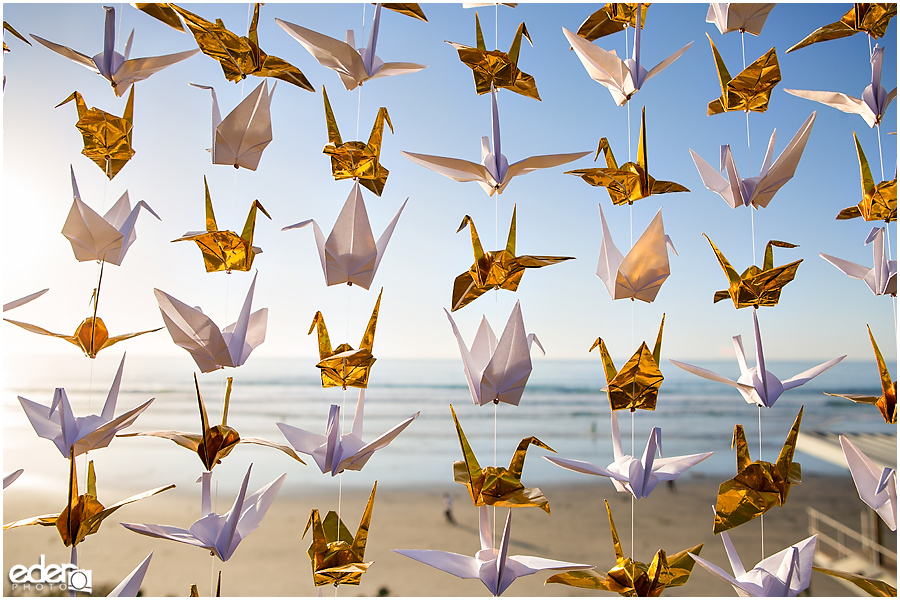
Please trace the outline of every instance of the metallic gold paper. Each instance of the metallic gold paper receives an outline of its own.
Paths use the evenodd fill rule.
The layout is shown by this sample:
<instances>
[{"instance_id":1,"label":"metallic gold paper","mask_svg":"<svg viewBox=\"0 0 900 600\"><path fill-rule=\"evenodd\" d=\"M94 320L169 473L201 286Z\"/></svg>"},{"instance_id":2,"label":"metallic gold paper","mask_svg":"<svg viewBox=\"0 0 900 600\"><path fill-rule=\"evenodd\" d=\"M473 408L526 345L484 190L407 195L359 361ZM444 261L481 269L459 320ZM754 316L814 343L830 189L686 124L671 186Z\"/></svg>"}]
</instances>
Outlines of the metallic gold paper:
<instances>
[{"instance_id":1,"label":"metallic gold paper","mask_svg":"<svg viewBox=\"0 0 900 600\"><path fill-rule=\"evenodd\" d=\"M221 597L221 578L222 572L219 570L217 582L216 593L215 597ZM196 584L192 584L190 590L190 597L200 597L199 591Z\"/></svg>"},{"instance_id":2,"label":"metallic gold paper","mask_svg":"<svg viewBox=\"0 0 900 600\"><path fill-rule=\"evenodd\" d=\"M154 329L115 336L109 336L107 328L102 319L95 316L85 318L78 327L73 335L69 335L54 333L37 326L8 319L3 319L6 321L34 333L60 338L79 347L87 357L94 359L101 350L109 347L118 342L148 333L159 331L162 327Z\"/></svg>"},{"instance_id":3,"label":"metallic gold paper","mask_svg":"<svg viewBox=\"0 0 900 600\"><path fill-rule=\"evenodd\" d=\"M364 562L364 557L377 485L376 481L359 525L356 535L352 536L335 511L328 511L325 520L321 522L318 509L312 509L310 517L302 537L312 528L312 542L308 550L312 565L314 585L318 587L330 584L337 585L359 585L363 575L372 562Z\"/></svg>"},{"instance_id":4,"label":"metallic gold paper","mask_svg":"<svg viewBox=\"0 0 900 600\"><path fill-rule=\"evenodd\" d=\"M385 120L393 133L393 128L387 109L383 107L379 108L368 142L355 141L343 142L324 85L323 93L327 131L329 140L322 152L331 156L333 177L337 180L352 178L380 197L383 191L389 172L379 161Z\"/></svg>"},{"instance_id":5,"label":"metallic gold paper","mask_svg":"<svg viewBox=\"0 0 900 600\"><path fill-rule=\"evenodd\" d=\"M827 575L849 581L871 596L880 597L897 597L897 589L883 581L853 573L813 566L812 569Z\"/></svg>"},{"instance_id":6,"label":"metallic gold paper","mask_svg":"<svg viewBox=\"0 0 900 600\"><path fill-rule=\"evenodd\" d=\"M203 254L206 272L225 271L229 274L232 270L247 271L251 269L255 255L263 252L253 244L257 208L269 219L272 218L257 199L251 205L241 236L230 230L219 230L216 221L206 178L204 175L206 223L206 232L192 232L172 241L195 241Z\"/></svg>"},{"instance_id":7,"label":"metallic gold paper","mask_svg":"<svg viewBox=\"0 0 900 600\"><path fill-rule=\"evenodd\" d=\"M764 112L768 109L769 100L774 87L782 80L775 48L771 49L732 78L711 38L707 33L712 49L722 92L721 97L709 103L707 115L714 115L729 111Z\"/></svg>"},{"instance_id":8,"label":"metallic gold paper","mask_svg":"<svg viewBox=\"0 0 900 600\"><path fill-rule=\"evenodd\" d=\"M555 453L554 450L533 436L521 440L515 451L508 468L498 467L489 467L481 468L470 446L458 420L455 412L451 404L451 411L464 457L463 461L453 462L454 481L466 485L475 506L538 507L550 514L549 502L539 488L525 488L520 481L527 449L531 444Z\"/></svg>"},{"instance_id":9,"label":"metallic gold paper","mask_svg":"<svg viewBox=\"0 0 900 600\"><path fill-rule=\"evenodd\" d=\"M647 160L647 147L645 125L645 108L642 109L641 126L637 163L628 162L618 167L607 138L601 138L595 156L595 161L603 151L608 168L577 169L565 173L581 176L590 185L607 188L610 198L614 205L630 204L651 195L678 192L690 192L687 188L677 183L653 179L649 174Z\"/></svg>"},{"instance_id":10,"label":"metallic gold paper","mask_svg":"<svg viewBox=\"0 0 900 600\"><path fill-rule=\"evenodd\" d=\"M75 101L78 114L77 128L82 134L84 147L82 153L100 167L111 181L135 154L132 145L134 89L132 86L122 118L93 107L89 110L80 93L76 91L55 107L57 108L73 100Z\"/></svg>"},{"instance_id":11,"label":"metallic gold paper","mask_svg":"<svg viewBox=\"0 0 900 600\"><path fill-rule=\"evenodd\" d=\"M17 38L30 46L32 44L18 32L8 23L5 21L3 21L3 30L8 31ZM4 40L3 45L3 52L11 52Z\"/></svg>"},{"instance_id":12,"label":"metallic gold paper","mask_svg":"<svg viewBox=\"0 0 900 600\"><path fill-rule=\"evenodd\" d=\"M609 399L611 410L629 409L633 413L636 409L655 410L659 389L664 379L659 367L665 314L663 314L654 349L652 355L645 341L618 372L615 367L604 341L598 337L588 352L599 347L607 381L606 391Z\"/></svg>"},{"instance_id":13,"label":"metallic gold paper","mask_svg":"<svg viewBox=\"0 0 900 600\"><path fill-rule=\"evenodd\" d=\"M354 350L348 343L343 343L333 350L322 313L317 311L310 327L308 334L312 333L313 329L317 328L320 361L316 366L321 370L322 388L341 386L344 390L348 387L366 388L371 367L377 359L372 354L372 350L383 287L380 292L358 350Z\"/></svg>"},{"instance_id":14,"label":"metallic gold paper","mask_svg":"<svg viewBox=\"0 0 900 600\"><path fill-rule=\"evenodd\" d=\"M897 381L892 381L887 365L875 341L870 328L867 326L871 342L874 350L883 392L880 398L851 394L838 394L826 393L827 395L846 398L854 402L875 405L878 409L886 423L897 424L897 408L896 393Z\"/></svg>"},{"instance_id":15,"label":"metallic gold paper","mask_svg":"<svg viewBox=\"0 0 900 600\"><path fill-rule=\"evenodd\" d=\"M592 14L581 24L576 33L589 41L593 41L602 37L625 30L629 27L636 28L637 7L641 6L641 28L643 29L646 19L646 12L651 3L609 3Z\"/></svg>"},{"instance_id":16,"label":"metallic gold paper","mask_svg":"<svg viewBox=\"0 0 900 600\"><path fill-rule=\"evenodd\" d=\"M761 515L775 506L783 506L787 499L791 485L801 483L801 467L799 463L792 463L803 412L801 407L775 464L759 460L751 462L748 445L741 425L736 425L732 445L736 449L737 461L737 475L719 486L715 510L714 534L716 534L743 524Z\"/></svg>"},{"instance_id":17,"label":"metallic gold paper","mask_svg":"<svg viewBox=\"0 0 900 600\"><path fill-rule=\"evenodd\" d=\"M868 162L856 135L854 131L854 137L859 162L863 197L858 205L846 208L837 215L836 219L841 220L863 217L864 221L875 221L882 220L887 223L897 220L897 177L889 181L883 181L876 185L873 178Z\"/></svg>"},{"instance_id":18,"label":"metallic gold paper","mask_svg":"<svg viewBox=\"0 0 900 600\"><path fill-rule=\"evenodd\" d=\"M416 3L383 3L381 6L386 9L426 22L428 21L420 5Z\"/></svg>"},{"instance_id":19,"label":"metallic gold paper","mask_svg":"<svg viewBox=\"0 0 900 600\"><path fill-rule=\"evenodd\" d=\"M762 270L754 265L749 266L740 276L707 235L703 234L711 245L721 266L729 281L729 289L715 292L713 302L715 303L730 297L736 309L747 307L774 306L778 303L782 289L793 280L802 259L774 268L773 246L784 248L794 248L798 245L771 239L766 246Z\"/></svg>"},{"instance_id":20,"label":"metallic gold paper","mask_svg":"<svg viewBox=\"0 0 900 600\"><path fill-rule=\"evenodd\" d=\"M837 22L826 25L814 31L801 41L787 50L789 52L820 42L851 36L857 33L864 32L876 39L885 36L890 20L897 15L897 3L854 3L853 7Z\"/></svg>"},{"instance_id":21,"label":"metallic gold paper","mask_svg":"<svg viewBox=\"0 0 900 600\"><path fill-rule=\"evenodd\" d=\"M491 87L507 89L518 94L540 101L534 77L519 70L517 64L523 35L534 46L524 22L519 25L508 53L497 50L487 52L477 12L476 13L476 48L448 41L458 52L461 61L472 69L477 94L481 95L491 91Z\"/></svg>"},{"instance_id":22,"label":"metallic gold paper","mask_svg":"<svg viewBox=\"0 0 900 600\"><path fill-rule=\"evenodd\" d=\"M177 30L184 32L185 30L179 15L170 5L163 3L133 3L134 7L159 20Z\"/></svg>"},{"instance_id":23,"label":"metallic gold paper","mask_svg":"<svg viewBox=\"0 0 900 600\"><path fill-rule=\"evenodd\" d=\"M704 544L699 544L668 557L663 549L658 550L650 565L625 558L613 519L608 501L605 501L616 557L616 565L606 573L595 569L565 572L551 577L544 583L559 583L575 587L613 592L629 597L659 597L666 588L684 585L688 580L696 562L687 553L699 555Z\"/></svg>"},{"instance_id":24,"label":"metallic gold paper","mask_svg":"<svg viewBox=\"0 0 900 600\"><path fill-rule=\"evenodd\" d=\"M538 268L573 259L573 257L536 256L530 255L516 256L516 210L514 206L506 248L502 250L484 252L472 218L466 214L457 232L461 231L468 224L470 228L475 261L468 271L458 276L454 282L451 304L451 311L455 311L465 306L491 289L504 289L516 292L526 268Z\"/></svg>"}]
</instances>

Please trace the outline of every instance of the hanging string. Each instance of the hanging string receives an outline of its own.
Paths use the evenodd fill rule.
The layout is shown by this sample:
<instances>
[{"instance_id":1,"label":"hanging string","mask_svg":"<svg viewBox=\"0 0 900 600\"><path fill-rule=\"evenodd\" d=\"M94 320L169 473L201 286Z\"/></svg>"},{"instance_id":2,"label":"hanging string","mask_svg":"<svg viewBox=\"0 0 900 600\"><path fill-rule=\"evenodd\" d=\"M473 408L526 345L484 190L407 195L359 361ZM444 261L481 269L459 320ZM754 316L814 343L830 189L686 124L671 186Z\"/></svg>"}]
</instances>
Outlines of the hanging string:
<instances>
[{"instance_id":1,"label":"hanging string","mask_svg":"<svg viewBox=\"0 0 900 600\"><path fill-rule=\"evenodd\" d=\"M758 425L759 447L759 460L762 460L763 454L762 417L762 406L758 406ZM761 554L762 560L766 557L764 545L765 541L764 526L764 515L760 515ZM756 322L757 313L757 309L754 305L753 310L754 322ZM764 378L766 377L766 373L764 372L759 375ZM757 365L757 368L762 368L762 365Z\"/></svg>"}]
</instances>

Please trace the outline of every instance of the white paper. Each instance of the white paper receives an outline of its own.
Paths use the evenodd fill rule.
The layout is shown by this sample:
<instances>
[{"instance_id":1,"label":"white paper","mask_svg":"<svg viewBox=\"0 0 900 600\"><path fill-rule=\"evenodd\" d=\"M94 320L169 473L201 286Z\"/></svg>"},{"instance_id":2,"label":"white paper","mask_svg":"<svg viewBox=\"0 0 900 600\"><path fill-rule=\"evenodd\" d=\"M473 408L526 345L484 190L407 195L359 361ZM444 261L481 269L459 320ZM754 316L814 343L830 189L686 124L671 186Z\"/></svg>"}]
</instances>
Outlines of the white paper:
<instances>
[{"instance_id":1,"label":"white paper","mask_svg":"<svg viewBox=\"0 0 900 600\"><path fill-rule=\"evenodd\" d=\"M107 597L136 597L139 591L153 555L152 551L122 582L107 595Z\"/></svg>"},{"instance_id":2,"label":"white paper","mask_svg":"<svg viewBox=\"0 0 900 600\"><path fill-rule=\"evenodd\" d=\"M880 470L873 461L855 446L849 439L842 435L839 439L852 476L859 495L863 502L876 511L888 527L893 531L897 531L897 475L894 469L887 467Z\"/></svg>"},{"instance_id":3,"label":"white paper","mask_svg":"<svg viewBox=\"0 0 900 600\"><path fill-rule=\"evenodd\" d=\"M832 264L851 278L859 279L863 281L875 295L897 295L897 261L887 259L885 227L874 228L866 240L866 245L873 242L873 267L871 268L849 261L821 253L821 257Z\"/></svg>"},{"instance_id":4,"label":"white paper","mask_svg":"<svg viewBox=\"0 0 900 600\"><path fill-rule=\"evenodd\" d=\"M28 303L38 298L47 292L50 288L46 288L42 290L18 299L2 305L2 312L6 312L13 309Z\"/></svg>"},{"instance_id":5,"label":"white paper","mask_svg":"<svg viewBox=\"0 0 900 600\"><path fill-rule=\"evenodd\" d=\"M2 489L5 489L15 481L24 473L24 469L19 469L3 477L3 482Z\"/></svg>"},{"instance_id":6,"label":"white paper","mask_svg":"<svg viewBox=\"0 0 900 600\"><path fill-rule=\"evenodd\" d=\"M737 31L747 32L755 36L760 35L762 29L771 10L775 7L775 3L711 3L707 12L706 22L715 24L721 34Z\"/></svg>"}]
</instances>

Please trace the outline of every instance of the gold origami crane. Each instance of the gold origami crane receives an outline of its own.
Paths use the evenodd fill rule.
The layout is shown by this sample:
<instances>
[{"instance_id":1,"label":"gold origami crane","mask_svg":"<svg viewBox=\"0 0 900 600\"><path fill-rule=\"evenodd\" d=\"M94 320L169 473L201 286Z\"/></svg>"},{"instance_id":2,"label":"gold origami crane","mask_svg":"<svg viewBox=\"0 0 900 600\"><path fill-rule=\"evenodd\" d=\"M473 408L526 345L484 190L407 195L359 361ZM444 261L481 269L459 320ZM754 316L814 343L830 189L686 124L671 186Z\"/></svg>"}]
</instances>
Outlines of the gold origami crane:
<instances>
[{"instance_id":1,"label":"gold origami crane","mask_svg":"<svg viewBox=\"0 0 900 600\"><path fill-rule=\"evenodd\" d=\"M8 23L5 21L3 21L3 30L8 31L17 38L30 46L32 44L18 32ZM4 39L3 46L3 53L11 52Z\"/></svg>"},{"instance_id":2,"label":"gold origami crane","mask_svg":"<svg viewBox=\"0 0 900 600\"><path fill-rule=\"evenodd\" d=\"M359 183L380 197L383 191L389 171L379 163L385 120L393 134L393 128L387 109L383 107L379 108L368 142L355 141L343 142L324 85L323 92L326 122L329 142L322 151L331 157L333 177L337 180L352 178L359 180Z\"/></svg>"},{"instance_id":3,"label":"gold origami crane","mask_svg":"<svg viewBox=\"0 0 900 600\"><path fill-rule=\"evenodd\" d=\"M484 252L473 221L469 215L465 215L457 232L462 230L468 223L470 228L475 261L468 271L458 276L454 282L451 306L451 311L455 311L465 306L491 289L504 289L516 292L526 268L538 268L573 259L574 257L537 256L529 255L516 256L516 210L514 206L506 248L502 250Z\"/></svg>"},{"instance_id":4,"label":"gold origami crane","mask_svg":"<svg viewBox=\"0 0 900 600\"><path fill-rule=\"evenodd\" d=\"M272 442L261 438L242 438L237 430L227 425L227 420L233 377L227 377L221 425L210 426L208 415L199 387L196 372L194 378L199 407L201 423L201 433L197 434L174 431L156 431L121 434L117 437L152 436L171 440L180 446L197 453L206 471L210 471L240 443L251 443L271 447L279 450L301 463L306 464L289 446Z\"/></svg>"},{"instance_id":5,"label":"gold origami crane","mask_svg":"<svg viewBox=\"0 0 900 600\"><path fill-rule=\"evenodd\" d=\"M590 185L607 188L610 198L614 205L631 204L636 201L653 195L677 192L690 192L687 188L677 183L655 179L649 174L647 162L647 147L645 125L645 108L642 109L641 126L637 163L628 162L618 167L607 138L601 138L595 156L595 161L603 151L608 168L577 169L565 173L581 176Z\"/></svg>"},{"instance_id":6,"label":"gold origami crane","mask_svg":"<svg viewBox=\"0 0 900 600\"><path fill-rule=\"evenodd\" d=\"M874 350L883 392L882 397L877 397L849 394L838 394L826 393L827 395L845 398L858 403L871 404L877 407L886 423L897 424L897 398L896 394L897 382L892 380L884 358L874 339L870 327L867 325L871 342Z\"/></svg>"},{"instance_id":7,"label":"gold origami crane","mask_svg":"<svg viewBox=\"0 0 900 600\"><path fill-rule=\"evenodd\" d=\"M730 297L737 309L746 307L773 306L777 305L782 289L793 280L802 259L774 268L773 247L794 248L798 245L771 239L766 246L762 270L755 265L749 266L740 276L707 235L703 234L711 245L721 266L729 281L729 289L715 292L713 302L715 303Z\"/></svg>"},{"instance_id":8,"label":"gold origami crane","mask_svg":"<svg viewBox=\"0 0 900 600\"><path fill-rule=\"evenodd\" d=\"M426 22L428 21L420 5L416 3L381 3L383 8Z\"/></svg>"},{"instance_id":9,"label":"gold origami crane","mask_svg":"<svg viewBox=\"0 0 900 600\"><path fill-rule=\"evenodd\" d=\"M588 352L598 347L603 361L607 383L606 391L609 399L611 410L629 409L633 413L636 409L655 410L659 389L664 379L659 367L665 314L663 314L654 349L652 355L645 341L618 372L615 367L604 341L598 337Z\"/></svg>"},{"instance_id":10,"label":"gold origami crane","mask_svg":"<svg viewBox=\"0 0 900 600\"><path fill-rule=\"evenodd\" d=\"M313 329L317 328L320 361L316 366L321 370L322 388L341 386L344 390L348 387L366 388L371 367L377 359L372 354L372 350L383 287L380 292L358 350L354 350L348 343L344 343L333 349L331 344L322 313L317 311L310 327L308 334L312 333Z\"/></svg>"},{"instance_id":11,"label":"gold origami crane","mask_svg":"<svg viewBox=\"0 0 900 600\"><path fill-rule=\"evenodd\" d=\"M722 92L722 96L709 103L707 114L711 116L725 112L742 110L746 112L765 112L768 108L770 96L776 84L782 80L775 47L771 49L732 78L711 37L707 33L713 53Z\"/></svg>"},{"instance_id":12,"label":"gold origami crane","mask_svg":"<svg viewBox=\"0 0 900 600\"><path fill-rule=\"evenodd\" d=\"M268 55L259 48L257 32L260 4L257 2L247 36L238 36L226 28L220 18L214 23L206 20L174 4L167 5L181 17L195 38L201 52L211 57L219 62L228 81L238 82L250 75L261 77L273 77L287 82L314 93L314 88L299 69L280 58ZM159 14L149 11L144 11L172 26L170 12L156 10Z\"/></svg>"},{"instance_id":13,"label":"gold origami crane","mask_svg":"<svg viewBox=\"0 0 900 600\"><path fill-rule=\"evenodd\" d=\"M179 31L185 32L185 30L178 12L175 11L170 4L162 3L134 3L133 6L139 10L157 19L175 29Z\"/></svg>"},{"instance_id":14,"label":"gold origami crane","mask_svg":"<svg viewBox=\"0 0 900 600\"><path fill-rule=\"evenodd\" d=\"M635 597L659 597L666 588L684 585L688 580L696 562L687 553L699 555L703 547L702 543L668 557L663 549L658 550L650 565L625 558L613 519L608 501L605 501L616 557L616 565L606 573L593 569L567 572L550 577L545 583L558 583L575 587L615 592L622 596Z\"/></svg>"},{"instance_id":15,"label":"gold origami crane","mask_svg":"<svg viewBox=\"0 0 900 600\"><path fill-rule=\"evenodd\" d=\"M82 96L77 90L57 106L57 108L73 100L75 101L78 114L77 129L82 133L84 146L82 153L100 167L111 181L116 175L135 154L132 145L134 90L133 86L128 98L123 116L117 117L95 107L88 109Z\"/></svg>"},{"instance_id":16,"label":"gold origami crane","mask_svg":"<svg viewBox=\"0 0 900 600\"><path fill-rule=\"evenodd\" d=\"M206 178L204 175L206 223L206 232L188 232L172 242L183 241L195 241L203 254L206 272L225 271L230 274L232 270L247 271L251 269L255 255L263 252L260 248L253 245L257 208L269 219L272 218L258 200L254 200L240 236L229 230L219 230L216 221Z\"/></svg>"},{"instance_id":17,"label":"gold origami crane","mask_svg":"<svg viewBox=\"0 0 900 600\"><path fill-rule=\"evenodd\" d=\"M455 411L451 404L451 411L465 460L453 462L454 481L466 485L475 506L537 507L550 514L549 502L539 488L525 488L520 481L528 446L533 445L554 452L554 450L533 436L522 439L518 445L511 460L508 468L498 467L489 467L481 468L457 418Z\"/></svg>"},{"instance_id":18,"label":"gold origami crane","mask_svg":"<svg viewBox=\"0 0 900 600\"><path fill-rule=\"evenodd\" d=\"M897 597L897 589L885 582L877 579L863 576L859 574L813 566L812 569L832 577L843 579L852 583L865 592L870 596L879 597Z\"/></svg>"},{"instance_id":19,"label":"gold origami crane","mask_svg":"<svg viewBox=\"0 0 900 600\"><path fill-rule=\"evenodd\" d=\"M854 3L853 7L837 22L826 25L814 31L801 41L787 50L789 52L820 42L848 37L860 32L864 32L876 39L885 35L891 19L897 15L897 3Z\"/></svg>"},{"instance_id":20,"label":"gold origami crane","mask_svg":"<svg viewBox=\"0 0 900 600\"><path fill-rule=\"evenodd\" d=\"M866 221L873 221L884 220L886 223L897 220L897 177L889 181L883 181L876 185L873 178L868 162L856 135L854 131L854 136L860 168L863 198L858 205L843 209L837 216L838 220L852 219L861 216Z\"/></svg>"},{"instance_id":21,"label":"gold origami crane","mask_svg":"<svg viewBox=\"0 0 900 600\"><path fill-rule=\"evenodd\" d=\"M593 41L602 37L625 30L629 27L636 28L637 7L641 6L641 28L643 29L646 19L646 12L651 3L609 3L589 16L580 26L576 33L581 37L589 41Z\"/></svg>"},{"instance_id":22,"label":"gold origami crane","mask_svg":"<svg viewBox=\"0 0 900 600\"><path fill-rule=\"evenodd\" d=\"M775 464L759 460L751 462L746 438L741 425L735 425L732 447L736 447L737 463L737 475L719 486L715 510L714 534L716 534L748 522L766 512L774 506L782 506L786 503L791 485L801 483L801 467L799 463L792 463L803 412L801 407Z\"/></svg>"},{"instance_id":23,"label":"gold origami crane","mask_svg":"<svg viewBox=\"0 0 900 600\"><path fill-rule=\"evenodd\" d=\"M3 526L4 530L28 525L55 526L58 531L65 546L76 546L83 541L87 535L97 533L104 519L123 506L174 488L174 483L135 495L114 504L107 508L97 500L96 482L93 461L88 464L87 492L79 496L74 453L74 446L70 450L70 466L67 505L60 514L49 514L16 521Z\"/></svg>"},{"instance_id":24,"label":"gold origami crane","mask_svg":"<svg viewBox=\"0 0 900 600\"><path fill-rule=\"evenodd\" d=\"M374 485L359 525L356 535L352 536L335 511L329 511L322 522L318 510L313 508L303 536L312 527L312 542L308 550L312 565L314 585L318 587L330 584L337 586L341 584L348 585L359 585L362 576L373 562L364 562L364 557L377 485L377 480Z\"/></svg>"},{"instance_id":25,"label":"gold origami crane","mask_svg":"<svg viewBox=\"0 0 900 600\"><path fill-rule=\"evenodd\" d=\"M458 52L460 60L472 69L477 95L489 93L492 86L498 89L503 88L527 97L540 100L534 77L519 70L517 65L523 36L534 46L524 22L519 25L508 53L499 50L487 51L485 44L479 19L476 12L476 48L448 41Z\"/></svg>"},{"instance_id":26,"label":"gold origami crane","mask_svg":"<svg viewBox=\"0 0 900 600\"><path fill-rule=\"evenodd\" d=\"M221 576L223 572L219 571L218 576L215 597L221 597ZM200 597L198 588L196 584L192 584L190 590L189 597Z\"/></svg>"}]
</instances>

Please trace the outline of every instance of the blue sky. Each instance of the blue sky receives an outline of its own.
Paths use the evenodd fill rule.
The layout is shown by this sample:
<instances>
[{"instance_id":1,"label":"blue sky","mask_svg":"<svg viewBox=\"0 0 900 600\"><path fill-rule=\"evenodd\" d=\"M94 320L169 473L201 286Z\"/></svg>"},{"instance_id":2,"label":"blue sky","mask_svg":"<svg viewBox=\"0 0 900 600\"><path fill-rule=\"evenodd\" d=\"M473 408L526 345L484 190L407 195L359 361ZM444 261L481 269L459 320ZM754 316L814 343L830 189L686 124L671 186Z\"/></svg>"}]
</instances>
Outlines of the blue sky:
<instances>
[{"instance_id":1,"label":"blue sky","mask_svg":"<svg viewBox=\"0 0 900 600\"><path fill-rule=\"evenodd\" d=\"M277 17L343 40L345 29L355 28L357 41L367 40L373 6L360 4L268 4L261 9L259 36L261 48L298 66L318 90L314 94L280 82L272 104L274 138L255 173L210 163L210 95L187 82L214 85L225 114L260 83L258 78L230 84L215 61L199 54L136 85L133 159L112 182L82 154L74 105L53 108L76 89L88 104L121 115L126 98L117 99L104 79L36 44L32 48L7 35L12 52L4 56L4 215L7 258L3 281L4 302L48 286L51 293L7 316L68 334L87 315L98 266L77 262L60 230L71 204L69 164L73 164L83 199L98 211L108 209L124 190L150 204L163 219L140 216L137 241L120 267L106 267L99 313L114 334L162 326L153 287L202 309L222 326L234 320L253 273L208 274L194 245L169 241L203 227L203 175L207 176L220 227L240 230L252 200L259 199L274 219L259 218L254 243L265 250L254 263L259 272L254 308L270 308L268 337L253 356L315 356L317 341L306 333L315 310L323 310L334 343L358 343L380 288L385 287L374 352L379 357L458 357L456 343L442 308L449 306L453 279L473 263L469 234L455 230L466 213L474 218L486 250L503 246L514 202L518 207L519 254L575 256L576 260L526 273L518 292L491 292L453 315L467 340L471 340L483 313L500 331L516 300L521 300L526 327L541 338L549 358L583 358L595 337L603 336L615 357L630 355L643 338L653 342L661 313L667 312L663 356L689 360L732 357L731 335L742 334L751 347L752 314L711 298L727 281L702 233L707 233L740 271L752 262L749 210L731 210L717 195L705 189L687 151L690 147L714 165L720 144L730 143L742 175L748 172L744 113L706 116L706 104L720 94L706 32L711 35L733 75L741 69L741 34L720 35L705 19L707 4L653 4L642 37L642 58L648 68L692 40L694 46L630 100L632 148L636 154L641 107L646 105L650 174L686 185L692 192L650 197L628 207L612 207L606 192L562 171L593 166L590 158L514 179L496 204L477 185L454 182L404 159L399 150L479 160L481 136L490 132L490 97L475 95L471 74L445 40L475 45L474 12L451 4L425 5L428 24L385 11L377 51L384 61L408 61L430 65L419 73L375 80L352 92L275 23ZM759 310L764 345L769 358L872 360L865 324L869 323L886 356L895 357L893 304L819 258L820 252L871 265L871 248L862 245L873 223L833 220L838 211L860 201L859 174L852 132L856 131L879 182L878 139L859 117L786 94L783 88L841 91L858 97L870 80L869 43L863 34L783 53L807 33L842 16L849 5L784 4L774 8L760 37L745 36L747 62L776 46L783 76L766 114L750 114L752 171L757 173L774 127L778 154L813 110L819 114L796 176L755 219L757 263L769 238L800 244L794 250L776 250L776 264L805 259L778 307ZM599 4L521 4L515 9L478 8L488 47L495 47L495 19L502 51L508 49L517 25L525 20L535 46L523 45L518 66L536 78L542 102L502 91L499 100L504 154L513 162L531 155L594 150L601 135L608 138L620 164L628 159L628 108L616 106L605 88L591 80L563 37L561 26L574 30ZM325 83L344 140L367 139L379 106L387 106L396 133L385 132L381 163L391 171L382 198L363 192L376 237L406 198L410 197L371 290L325 285L311 230L280 232L284 226L313 217L328 234L352 184L331 178L321 92ZM631 218L635 240L660 208L679 255L671 260L672 274L653 304L612 301L595 273L600 240L599 201L619 249L628 252ZM4 4L4 18L23 34L32 33L91 55L101 50L104 12L99 4ZM133 58L196 48L192 36L177 32L128 5L117 4L120 52L134 27ZM78 352L64 343L3 325L4 353ZM244 35L248 24L247 5L183 5ZM131 354L184 355L186 368L194 365L163 331L120 344ZM885 175L890 179L896 159L896 103L881 126ZM887 33L882 85L896 87L896 23ZM600 39L598 45L625 53L622 33ZM107 349L98 360L118 361L119 353ZM896 224L891 224L891 243L896 257Z\"/></svg>"}]
</instances>

